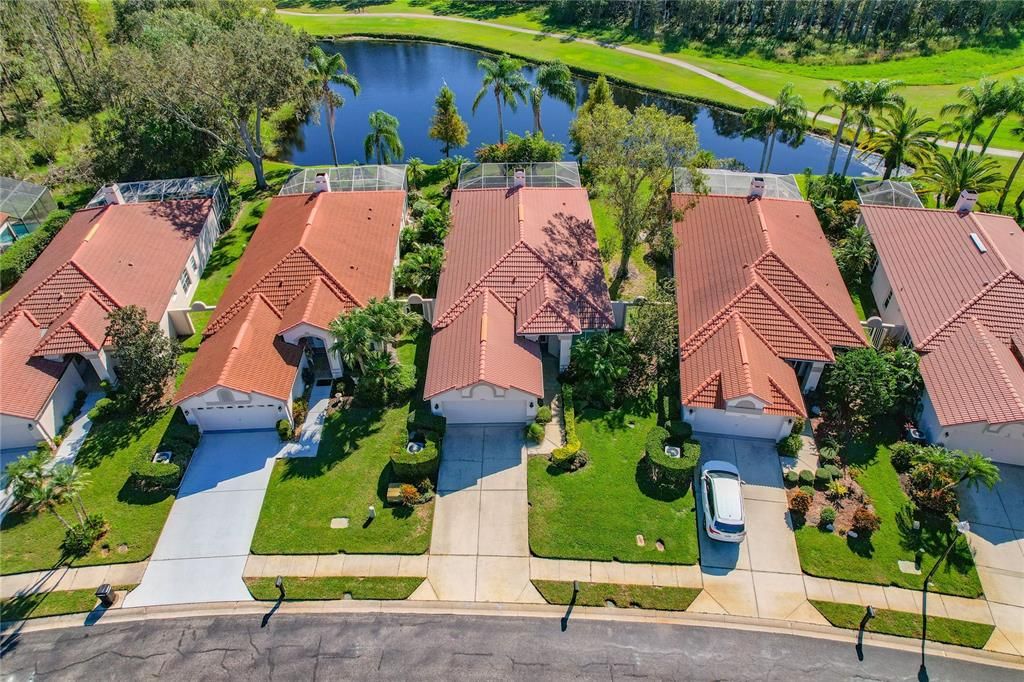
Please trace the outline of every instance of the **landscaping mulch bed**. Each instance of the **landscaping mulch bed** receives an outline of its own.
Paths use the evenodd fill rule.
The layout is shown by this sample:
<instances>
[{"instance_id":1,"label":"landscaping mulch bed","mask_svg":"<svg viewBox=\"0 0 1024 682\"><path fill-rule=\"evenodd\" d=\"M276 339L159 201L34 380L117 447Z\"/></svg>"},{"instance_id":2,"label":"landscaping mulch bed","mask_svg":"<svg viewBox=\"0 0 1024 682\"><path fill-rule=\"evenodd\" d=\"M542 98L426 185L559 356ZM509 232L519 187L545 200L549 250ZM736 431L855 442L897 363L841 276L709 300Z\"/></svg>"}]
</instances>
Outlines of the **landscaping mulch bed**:
<instances>
[{"instance_id":1,"label":"landscaping mulch bed","mask_svg":"<svg viewBox=\"0 0 1024 682\"><path fill-rule=\"evenodd\" d=\"M836 480L848 488L848 493L841 498L831 497L828 491L815 488L810 509L804 517L804 523L811 525L819 525L822 510L829 506L833 507L837 513L833 524L834 530L844 536L852 527L854 514L869 498L848 471L844 470L842 478ZM794 486L787 489L787 502L790 502L794 494L800 490L800 486Z\"/></svg>"}]
</instances>

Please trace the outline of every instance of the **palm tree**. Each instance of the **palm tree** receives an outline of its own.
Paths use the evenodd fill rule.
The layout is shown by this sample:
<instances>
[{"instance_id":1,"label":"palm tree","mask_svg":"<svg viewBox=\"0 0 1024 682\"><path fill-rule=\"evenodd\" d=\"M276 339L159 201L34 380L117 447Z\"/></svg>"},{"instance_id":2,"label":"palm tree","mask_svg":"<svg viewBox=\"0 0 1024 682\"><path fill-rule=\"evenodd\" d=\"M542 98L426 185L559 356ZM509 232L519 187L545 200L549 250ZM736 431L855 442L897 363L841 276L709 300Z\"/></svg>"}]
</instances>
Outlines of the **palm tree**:
<instances>
[{"instance_id":1,"label":"palm tree","mask_svg":"<svg viewBox=\"0 0 1024 682\"><path fill-rule=\"evenodd\" d=\"M936 193L937 205L952 206L963 190L969 189L979 193L997 190L1003 179L997 162L990 158L964 149L961 153L948 156L937 155L927 169L925 178Z\"/></svg>"},{"instance_id":2,"label":"palm tree","mask_svg":"<svg viewBox=\"0 0 1024 682\"><path fill-rule=\"evenodd\" d=\"M13 499L18 502L27 503L29 494L32 489L42 484L45 477L45 467L51 456L50 452L45 449L37 449L9 463L4 471L7 478L7 487L10 491Z\"/></svg>"},{"instance_id":3,"label":"palm tree","mask_svg":"<svg viewBox=\"0 0 1024 682\"><path fill-rule=\"evenodd\" d=\"M954 487L962 483L966 483L968 487L978 488L981 483L991 490L1001 479L999 469L991 460L974 451L966 452L954 451L949 462L949 472L955 480L942 488L944 490Z\"/></svg>"},{"instance_id":4,"label":"palm tree","mask_svg":"<svg viewBox=\"0 0 1024 682\"><path fill-rule=\"evenodd\" d=\"M34 511L50 511L57 517L67 530L71 530L72 526L56 509L67 500L67 495L61 491L54 485L52 481L45 481L29 490L27 497L30 509Z\"/></svg>"},{"instance_id":5,"label":"palm tree","mask_svg":"<svg viewBox=\"0 0 1024 682\"><path fill-rule=\"evenodd\" d=\"M407 311L401 302L391 299L381 299L371 298L364 308L356 308L341 315L330 324L330 332L336 338L330 350L340 354L344 362L350 367L358 367L365 374L367 360L372 353L384 350L398 338L416 327L420 321L418 316Z\"/></svg>"},{"instance_id":6,"label":"palm tree","mask_svg":"<svg viewBox=\"0 0 1024 682\"><path fill-rule=\"evenodd\" d=\"M375 343L379 346L384 346L392 343L399 337L407 333L416 327L420 321L418 316L409 312L401 302L393 299L382 299L370 298L365 308L360 310L359 314L366 317L368 327L376 333Z\"/></svg>"},{"instance_id":7,"label":"palm tree","mask_svg":"<svg viewBox=\"0 0 1024 682\"><path fill-rule=\"evenodd\" d=\"M390 402L400 391L404 383L402 369L389 352L375 351L366 358L363 375L360 381L360 388L365 390L377 400L381 402Z\"/></svg>"},{"instance_id":8,"label":"palm tree","mask_svg":"<svg viewBox=\"0 0 1024 682\"><path fill-rule=\"evenodd\" d=\"M530 86L522 72L524 63L503 53L497 60L485 58L479 60L478 66L484 73L481 88L477 94L472 106L472 111L475 112L480 102L490 88L494 95L497 107L499 134L499 142L504 143L503 106L507 104L512 111L516 111L519 100L525 102Z\"/></svg>"},{"instance_id":9,"label":"palm tree","mask_svg":"<svg viewBox=\"0 0 1024 682\"><path fill-rule=\"evenodd\" d=\"M821 113L839 110L839 120L836 133L827 168L826 174L832 174L839 148L843 140L843 136L849 113L860 108L865 88L865 81L858 81L844 80L840 84L827 86L823 94L827 103L817 110L814 117L814 122Z\"/></svg>"},{"instance_id":10,"label":"palm tree","mask_svg":"<svg viewBox=\"0 0 1024 682\"><path fill-rule=\"evenodd\" d=\"M997 207L997 211L1001 212L1003 208L1011 187L1019 170L1024 162L1024 151L1018 158L1008 177L1001 193ZM1024 112L1022 112L1021 123L1022 124L1012 129L1011 133L1024 141Z\"/></svg>"},{"instance_id":11,"label":"palm tree","mask_svg":"<svg viewBox=\"0 0 1024 682\"><path fill-rule=\"evenodd\" d=\"M415 190L423 180L425 173L423 160L418 157L413 157L407 160L407 175L410 187Z\"/></svg>"},{"instance_id":12,"label":"palm tree","mask_svg":"<svg viewBox=\"0 0 1024 682\"><path fill-rule=\"evenodd\" d=\"M981 79L976 86L965 85L960 88L957 94L961 102L947 104L941 108L941 115L945 116L951 114L965 117L964 126L966 133L965 147L969 147L979 127L998 110L1001 105L1004 94L993 79Z\"/></svg>"},{"instance_id":13,"label":"palm tree","mask_svg":"<svg viewBox=\"0 0 1024 682\"><path fill-rule=\"evenodd\" d=\"M748 110L743 117L747 135L760 136L765 140L759 171L765 172L769 169L776 139L780 132L797 138L801 137L806 124L806 113L803 99L794 92L794 86L790 83L781 90L774 105L757 107Z\"/></svg>"},{"instance_id":14,"label":"palm tree","mask_svg":"<svg viewBox=\"0 0 1024 682\"><path fill-rule=\"evenodd\" d=\"M369 327L364 316L352 315L353 311L336 318L328 327L335 340L331 347L331 351L339 354L345 364L351 367L357 367L363 372L365 360L373 351L376 335Z\"/></svg>"},{"instance_id":15,"label":"palm tree","mask_svg":"<svg viewBox=\"0 0 1024 682\"><path fill-rule=\"evenodd\" d=\"M558 60L544 64L539 67L536 74L536 83L530 90L529 94L533 109L534 121L534 132L544 133L541 121L541 103L545 94L568 105L575 112L577 104L576 89L570 71L566 65Z\"/></svg>"},{"instance_id":16,"label":"palm tree","mask_svg":"<svg viewBox=\"0 0 1024 682\"><path fill-rule=\"evenodd\" d=\"M434 244L417 244L415 250L405 255L396 269L395 274L396 285L424 296L432 296L436 291L441 268L444 260L444 250L442 246Z\"/></svg>"},{"instance_id":17,"label":"palm tree","mask_svg":"<svg viewBox=\"0 0 1024 682\"><path fill-rule=\"evenodd\" d=\"M984 154L1002 123L1008 116L1014 113L1024 113L1024 76L1015 76L1010 83L998 89L991 106L990 117L993 121L992 127L981 148L980 153Z\"/></svg>"},{"instance_id":18,"label":"palm tree","mask_svg":"<svg viewBox=\"0 0 1024 682\"><path fill-rule=\"evenodd\" d=\"M375 156L378 164L388 164L400 159L404 154L404 148L398 134L399 123L397 118L381 110L377 110L369 115L369 123L371 131L364 140L364 153L368 162Z\"/></svg>"},{"instance_id":19,"label":"palm tree","mask_svg":"<svg viewBox=\"0 0 1024 682\"><path fill-rule=\"evenodd\" d=\"M885 79L875 82L863 81L856 109L853 114L857 123L857 127L845 161L842 173L843 177L847 175L851 161L856 151L860 136L865 128L871 133L875 129L873 113L878 112L891 111L904 105L904 99L893 90L902 85L902 81Z\"/></svg>"},{"instance_id":20,"label":"palm tree","mask_svg":"<svg viewBox=\"0 0 1024 682\"><path fill-rule=\"evenodd\" d=\"M885 164L884 179L888 179L906 163L921 166L930 159L936 148L935 141L936 133L925 129L935 119L927 116L919 116L917 108L913 107L891 109L880 116L881 124L876 132L872 134L866 146L867 151L882 154Z\"/></svg>"},{"instance_id":21,"label":"palm tree","mask_svg":"<svg viewBox=\"0 0 1024 682\"><path fill-rule=\"evenodd\" d=\"M63 463L54 467L51 472L51 482L60 494L67 497L75 510L81 524L85 524L88 517L87 511L81 498L81 493L86 487L90 474L71 464Z\"/></svg>"},{"instance_id":22,"label":"palm tree","mask_svg":"<svg viewBox=\"0 0 1024 682\"><path fill-rule=\"evenodd\" d=\"M309 76L308 84L318 93L318 97L324 104L327 110L327 119L333 162L336 167L338 162L334 133L335 115L336 108L343 106L345 100L331 88L331 83L348 88L354 95L358 95L360 91L360 85L357 79L348 72L344 57L339 53L328 55L318 46L314 46L310 52L310 62L307 67Z\"/></svg>"},{"instance_id":23,"label":"palm tree","mask_svg":"<svg viewBox=\"0 0 1024 682\"><path fill-rule=\"evenodd\" d=\"M866 228L862 226L854 226L848 231L846 236L840 241L835 251L835 259L844 279L849 285L854 286L859 284L864 273L871 265L874 259L874 250Z\"/></svg>"}]
</instances>

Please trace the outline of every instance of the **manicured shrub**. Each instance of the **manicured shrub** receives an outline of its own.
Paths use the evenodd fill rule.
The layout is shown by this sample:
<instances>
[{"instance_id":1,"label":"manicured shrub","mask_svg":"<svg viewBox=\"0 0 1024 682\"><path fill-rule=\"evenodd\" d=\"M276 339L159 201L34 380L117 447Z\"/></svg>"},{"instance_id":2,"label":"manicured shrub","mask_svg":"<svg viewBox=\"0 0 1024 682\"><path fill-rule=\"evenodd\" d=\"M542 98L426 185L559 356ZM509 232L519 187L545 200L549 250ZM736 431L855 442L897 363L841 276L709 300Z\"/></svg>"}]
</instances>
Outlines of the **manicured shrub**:
<instances>
[{"instance_id":1,"label":"manicured shrub","mask_svg":"<svg viewBox=\"0 0 1024 682\"><path fill-rule=\"evenodd\" d=\"M813 486L807 485L801 485L799 489L802 492L808 495L813 498L816 491Z\"/></svg>"},{"instance_id":2,"label":"manicured shrub","mask_svg":"<svg viewBox=\"0 0 1024 682\"><path fill-rule=\"evenodd\" d=\"M870 508L866 506L861 506L855 512L852 521L852 528L859 534L863 534L870 533L879 529L881 521L878 515Z\"/></svg>"},{"instance_id":3,"label":"manicured shrub","mask_svg":"<svg viewBox=\"0 0 1024 682\"><path fill-rule=\"evenodd\" d=\"M553 418L552 412L550 407L546 405L538 407L538 408L535 420L538 424L544 425L550 423Z\"/></svg>"},{"instance_id":4,"label":"manicured shrub","mask_svg":"<svg viewBox=\"0 0 1024 682\"><path fill-rule=\"evenodd\" d=\"M826 464L821 467L830 475L831 479L837 479L842 477L842 472L836 465L832 464Z\"/></svg>"},{"instance_id":5,"label":"manicured shrub","mask_svg":"<svg viewBox=\"0 0 1024 682\"><path fill-rule=\"evenodd\" d=\"M433 208L433 204L431 202L424 199L418 199L412 204L411 213L413 218L418 218Z\"/></svg>"},{"instance_id":6,"label":"manicured shrub","mask_svg":"<svg viewBox=\"0 0 1024 682\"><path fill-rule=\"evenodd\" d=\"M555 449L551 454L551 462L557 467L572 471L580 468L588 462L586 457L580 458L582 444L576 432L574 392L570 384L562 384L562 407L566 438L566 445Z\"/></svg>"},{"instance_id":7,"label":"manicured shrub","mask_svg":"<svg viewBox=\"0 0 1024 682\"><path fill-rule=\"evenodd\" d=\"M414 484L419 484L425 479L436 480L440 459L441 445L441 437L433 432L424 432L425 442L423 449L416 453L410 453L407 449L407 442L403 434L401 439L397 440L392 448L391 460L393 477L399 481Z\"/></svg>"},{"instance_id":8,"label":"manicured shrub","mask_svg":"<svg viewBox=\"0 0 1024 682\"><path fill-rule=\"evenodd\" d=\"M96 542L106 531L106 523L102 515L96 514L87 517L84 524L77 524L66 530L65 536L61 548L63 555L68 558L79 558L88 554Z\"/></svg>"},{"instance_id":9,"label":"manicured shrub","mask_svg":"<svg viewBox=\"0 0 1024 682\"><path fill-rule=\"evenodd\" d=\"M304 422L308 413L308 399L299 397L293 401L292 410L293 421L296 426L301 426Z\"/></svg>"},{"instance_id":10,"label":"manicured shrub","mask_svg":"<svg viewBox=\"0 0 1024 682\"><path fill-rule=\"evenodd\" d=\"M800 436L796 434L792 434L778 442L777 447L778 454L781 456L794 457L798 455L801 449L803 442Z\"/></svg>"},{"instance_id":11,"label":"manicured shrub","mask_svg":"<svg viewBox=\"0 0 1024 682\"><path fill-rule=\"evenodd\" d=\"M911 469L913 457L922 449L919 445L904 441L901 441L893 444L889 447L890 455L890 461L898 473L905 473Z\"/></svg>"},{"instance_id":12,"label":"manicured shrub","mask_svg":"<svg viewBox=\"0 0 1024 682\"><path fill-rule=\"evenodd\" d=\"M680 420L674 420L669 423L669 430L672 436L680 440L685 441L691 439L693 432L692 426L687 422Z\"/></svg>"},{"instance_id":13,"label":"manicured shrub","mask_svg":"<svg viewBox=\"0 0 1024 682\"><path fill-rule=\"evenodd\" d=\"M286 419L281 419L276 424L276 429L280 439L283 442L291 440L293 434L293 430L290 422Z\"/></svg>"},{"instance_id":14,"label":"manicured shrub","mask_svg":"<svg viewBox=\"0 0 1024 682\"><path fill-rule=\"evenodd\" d=\"M407 421L410 431L432 431L442 435L445 433L446 425L446 419L442 416L433 414L428 407L420 407L409 414Z\"/></svg>"},{"instance_id":15,"label":"manicured shrub","mask_svg":"<svg viewBox=\"0 0 1024 682\"><path fill-rule=\"evenodd\" d=\"M940 515L955 516L959 510L955 489L951 486L952 480L947 473L939 471L933 464L924 463L913 467L910 472L909 482L910 486L909 495L914 504L920 509Z\"/></svg>"},{"instance_id":16,"label":"manicured shrub","mask_svg":"<svg viewBox=\"0 0 1024 682\"><path fill-rule=\"evenodd\" d=\"M94 405L87 414L88 418L92 421L100 420L110 415L108 414L113 411L114 405L114 401L109 398L100 398Z\"/></svg>"},{"instance_id":17,"label":"manicured shrub","mask_svg":"<svg viewBox=\"0 0 1024 682\"><path fill-rule=\"evenodd\" d=\"M420 497L420 493L416 486L409 483L403 483L400 487L400 495L403 504L407 506L413 506L419 502Z\"/></svg>"},{"instance_id":18,"label":"manicured shrub","mask_svg":"<svg viewBox=\"0 0 1024 682\"><path fill-rule=\"evenodd\" d=\"M802 490L797 490L790 498L790 509L794 512L802 515L806 515L810 508L813 497Z\"/></svg>"},{"instance_id":19,"label":"manicured shrub","mask_svg":"<svg viewBox=\"0 0 1024 682\"><path fill-rule=\"evenodd\" d=\"M34 231L11 244L0 256L0 288L7 289L20 279L23 274L46 248L55 235L60 231L71 216L70 212L66 210L59 210L51 213L42 225Z\"/></svg>"},{"instance_id":20,"label":"manicured shrub","mask_svg":"<svg viewBox=\"0 0 1024 682\"><path fill-rule=\"evenodd\" d=\"M824 526L835 523L837 515L836 509L830 506L826 506L821 510L820 517L820 524Z\"/></svg>"},{"instance_id":21,"label":"manicured shrub","mask_svg":"<svg viewBox=\"0 0 1024 682\"><path fill-rule=\"evenodd\" d=\"M677 486L685 486L690 483L701 452L699 443L695 441L680 442L670 436L669 432L660 426L654 426L647 437L645 459L649 475L655 483ZM664 452L667 443L681 448L681 456L677 458L671 457Z\"/></svg>"},{"instance_id":22,"label":"manicured shrub","mask_svg":"<svg viewBox=\"0 0 1024 682\"><path fill-rule=\"evenodd\" d=\"M847 486L834 479L827 485L827 495L832 499L840 499L846 496L849 492Z\"/></svg>"},{"instance_id":23,"label":"manicured shrub","mask_svg":"<svg viewBox=\"0 0 1024 682\"><path fill-rule=\"evenodd\" d=\"M527 440L532 443L537 444L541 443L543 441L545 434L545 429L540 423L532 422L526 428L525 435Z\"/></svg>"},{"instance_id":24,"label":"manicured shrub","mask_svg":"<svg viewBox=\"0 0 1024 682\"><path fill-rule=\"evenodd\" d=\"M815 484L821 486L826 486L833 478L830 471L823 467L819 467L815 472L814 479Z\"/></svg>"},{"instance_id":25,"label":"manicured shrub","mask_svg":"<svg viewBox=\"0 0 1024 682\"><path fill-rule=\"evenodd\" d=\"M815 473L808 469L804 469L799 472L799 481L801 485L809 485L813 484L815 478L814 474Z\"/></svg>"},{"instance_id":26,"label":"manicured shrub","mask_svg":"<svg viewBox=\"0 0 1024 682\"><path fill-rule=\"evenodd\" d=\"M805 428L806 422L804 418L800 417L794 417L793 424L791 434L796 435L802 434Z\"/></svg>"},{"instance_id":27,"label":"manicured shrub","mask_svg":"<svg viewBox=\"0 0 1024 682\"><path fill-rule=\"evenodd\" d=\"M167 490L174 489L178 484L182 475L182 469L173 459L169 462L157 463L153 462L152 458L155 453L151 448L145 447L139 449L130 468L131 480L138 486L147 490L160 489Z\"/></svg>"},{"instance_id":28,"label":"manicured shrub","mask_svg":"<svg viewBox=\"0 0 1024 682\"><path fill-rule=\"evenodd\" d=\"M824 445L819 448L819 464L823 466L828 465L837 465L840 460L839 452L838 448L832 445Z\"/></svg>"},{"instance_id":29,"label":"manicured shrub","mask_svg":"<svg viewBox=\"0 0 1024 682\"><path fill-rule=\"evenodd\" d=\"M787 486L791 487L797 485L799 478L799 473L795 470L791 469L784 472L784 480Z\"/></svg>"}]
</instances>

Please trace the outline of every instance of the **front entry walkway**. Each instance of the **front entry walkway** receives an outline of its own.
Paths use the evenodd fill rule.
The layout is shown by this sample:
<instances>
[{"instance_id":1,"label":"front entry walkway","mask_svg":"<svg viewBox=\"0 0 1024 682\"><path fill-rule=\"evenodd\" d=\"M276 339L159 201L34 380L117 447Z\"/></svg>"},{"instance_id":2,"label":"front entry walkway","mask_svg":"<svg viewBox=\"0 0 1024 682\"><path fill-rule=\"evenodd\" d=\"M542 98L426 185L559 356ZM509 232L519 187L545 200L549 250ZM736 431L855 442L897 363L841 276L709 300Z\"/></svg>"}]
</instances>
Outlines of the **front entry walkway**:
<instances>
[{"instance_id":1,"label":"front entry walkway","mask_svg":"<svg viewBox=\"0 0 1024 682\"><path fill-rule=\"evenodd\" d=\"M530 563L527 525L528 521L527 484L522 426L449 426L444 437L427 579L413 598L467 601L545 603L530 581Z\"/></svg>"},{"instance_id":2,"label":"front entry walkway","mask_svg":"<svg viewBox=\"0 0 1024 682\"><path fill-rule=\"evenodd\" d=\"M140 586L130 593L124 602L127 607L206 602L252 600L241 579L273 466L282 446L275 431L218 432L204 435L189 467Z\"/></svg>"}]
</instances>

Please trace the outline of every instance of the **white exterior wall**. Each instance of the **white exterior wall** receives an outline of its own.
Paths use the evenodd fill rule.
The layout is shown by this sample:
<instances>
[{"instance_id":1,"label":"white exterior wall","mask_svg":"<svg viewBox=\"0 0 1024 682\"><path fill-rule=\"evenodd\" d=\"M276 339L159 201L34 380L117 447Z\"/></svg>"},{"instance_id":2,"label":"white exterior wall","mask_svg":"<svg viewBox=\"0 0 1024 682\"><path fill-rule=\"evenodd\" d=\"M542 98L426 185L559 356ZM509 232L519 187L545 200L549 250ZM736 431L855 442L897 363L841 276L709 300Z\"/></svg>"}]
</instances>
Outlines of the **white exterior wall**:
<instances>
[{"instance_id":1,"label":"white exterior wall","mask_svg":"<svg viewBox=\"0 0 1024 682\"><path fill-rule=\"evenodd\" d=\"M72 409L77 392L86 386L74 365L69 363L65 371L36 420L22 418L9 415L0 415L0 449L32 447L41 440L52 442L66 414Z\"/></svg>"},{"instance_id":2,"label":"white exterior wall","mask_svg":"<svg viewBox=\"0 0 1024 682\"><path fill-rule=\"evenodd\" d=\"M906 327L905 320L895 294L891 297L888 307L883 305L892 288L884 269L884 264L880 260L872 277L871 290L879 310L879 316L884 323L898 325Z\"/></svg>"},{"instance_id":3,"label":"white exterior wall","mask_svg":"<svg viewBox=\"0 0 1024 682\"><path fill-rule=\"evenodd\" d=\"M290 402L253 393L246 393L221 387L216 387L206 392L186 399L179 404L188 423L198 426L202 431L217 430L265 429L275 429L277 420L286 419L291 422Z\"/></svg>"},{"instance_id":4,"label":"white exterior wall","mask_svg":"<svg viewBox=\"0 0 1024 682\"><path fill-rule=\"evenodd\" d=\"M168 303L167 310L161 320L161 326L168 335L190 335L195 333L191 323L183 324L188 318L186 313L184 319L180 315L172 315L169 311L185 311L189 308L201 277L220 232L219 222L215 213L211 210L201 233L197 239L189 256L185 259L179 272L175 289ZM188 271L191 283L188 289L183 288L180 279L180 273ZM194 258L197 267L191 266ZM179 323L175 324L177 318Z\"/></svg>"},{"instance_id":5,"label":"white exterior wall","mask_svg":"<svg viewBox=\"0 0 1024 682\"><path fill-rule=\"evenodd\" d=\"M35 420L23 418L5 414L0 414L0 450L27 448L32 447L41 440L47 440Z\"/></svg>"},{"instance_id":6,"label":"white exterior wall","mask_svg":"<svg viewBox=\"0 0 1024 682\"><path fill-rule=\"evenodd\" d=\"M992 425L982 422L943 427L939 421L927 391L922 396L922 414L919 420L921 429L932 443L956 450L974 450L996 462L1024 466L1024 422L1016 422L1000 425Z\"/></svg>"},{"instance_id":7,"label":"white exterior wall","mask_svg":"<svg viewBox=\"0 0 1024 682\"><path fill-rule=\"evenodd\" d=\"M689 407L683 404L682 409L683 420L690 424L695 432L709 433L730 436L769 439L776 442L789 435L792 429L793 418L781 415L766 414L750 410L725 410L701 407Z\"/></svg>"},{"instance_id":8,"label":"white exterior wall","mask_svg":"<svg viewBox=\"0 0 1024 682\"><path fill-rule=\"evenodd\" d=\"M431 409L434 414L446 417L450 423L527 423L533 420L536 415L539 397L513 388L505 390L486 383L482 382L466 388L446 391L431 398ZM522 411L517 411L520 404L524 405Z\"/></svg>"}]
</instances>

